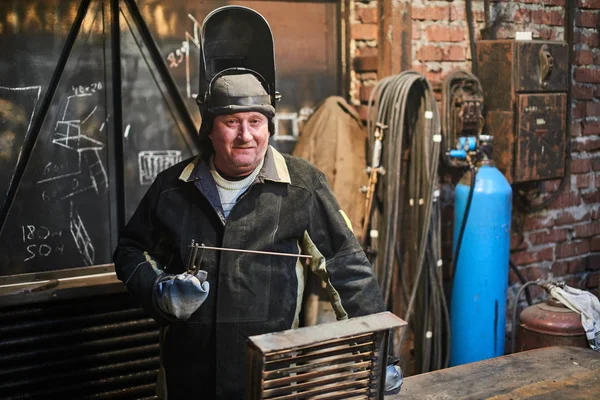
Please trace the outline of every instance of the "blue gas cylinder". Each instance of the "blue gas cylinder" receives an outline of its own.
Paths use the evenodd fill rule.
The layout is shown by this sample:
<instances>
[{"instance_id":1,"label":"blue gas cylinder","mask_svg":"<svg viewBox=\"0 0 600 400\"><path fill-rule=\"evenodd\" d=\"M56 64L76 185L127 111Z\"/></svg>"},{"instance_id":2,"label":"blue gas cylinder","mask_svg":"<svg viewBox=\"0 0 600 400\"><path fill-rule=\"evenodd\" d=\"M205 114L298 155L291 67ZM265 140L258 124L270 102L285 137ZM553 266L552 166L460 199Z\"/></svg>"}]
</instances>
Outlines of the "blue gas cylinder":
<instances>
[{"instance_id":1,"label":"blue gas cylinder","mask_svg":"<svg viewBox=\"0 0 600 400\"><path fill-rule=\"evenodd\" d=\"M494 165L492 161L486 160L477 169L475 187L455 271L451 301L451 338L450 365L454 366L504 355L505 321L509 262L512 195L511 186L503 175ZM471 175L469 170L457 185L455 192L454 242L455 248L464 215L470 189Z\"/></svg>"}]
</instances>

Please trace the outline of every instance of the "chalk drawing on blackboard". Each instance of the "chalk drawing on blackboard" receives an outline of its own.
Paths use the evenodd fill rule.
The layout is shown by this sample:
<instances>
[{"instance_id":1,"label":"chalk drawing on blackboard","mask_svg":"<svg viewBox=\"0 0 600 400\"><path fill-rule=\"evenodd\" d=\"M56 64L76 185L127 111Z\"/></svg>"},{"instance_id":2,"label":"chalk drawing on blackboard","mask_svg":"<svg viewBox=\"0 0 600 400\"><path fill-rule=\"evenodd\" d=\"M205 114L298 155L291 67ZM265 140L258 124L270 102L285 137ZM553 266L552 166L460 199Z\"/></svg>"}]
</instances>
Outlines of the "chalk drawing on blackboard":
<instances>
[{"instance_id":1,"label":"chalk drawing on blackboard","mask_svg":"<svg viewBox=\"0 0 600 400\"><path fill-rule=\"evenodd\" d=\"M61 200L66 199L93 189L98 194L101 189L108 190L108 177L99 152L104 150L104 143L85 134L88 130L89 121L97 114L98 106L93 103L97 100L92 97L92 93L80 93L67 97L61 120L56 123L52 143L56 145L67 149L77 154L77 166L76 171L55 175L39 180L38 183L42 183L80 175L86 166L90 178L81 184L79 179L76 184L71 185L73 190L69 193L62 196ZM99 130L102 130L110 115L102 123ZM93 130L98 124L91 124Z\"/></svg>"},{"instance_id":2,"label":"chalk drawing on blackboard","mask_svg":"<svg viewBox=\"0 0 600 400\"><path fill-rule=\"evenodd\" d=\"M93 265L95 257L95 249L79 214L75 208L73 203L71 200L70 223L70 231L80 254L83 258L86 265Z\"/></svg>"},{"instance_id":3,"label":"chalk drawing on blackboard","mask_svg":"<svg viewBox=\"0 0 600 400\"><path fill-rule=\"evenodd\" d=\"M181 161L182 157L181 151L177 150L158 150L156 151L141 151L138 155L138 161L140 181L141 186L151 184L159 173Z\"/></svg>"},{"instance_id":4,"label":"chalk drawing on blackboard","mask_svg":"<svg viewBox=\"0 0 600 400\"><path fill-rule=\"evenodd\" d=\"M170 53L167 57L168 64L170 68L176 68L185 61L186 91L187 98L195 98L198 94L192 93L191 88L190 59L190 41L199 52L201 46L200 39L200 29L201 25L192 14L188 14L188 17L193 23L192 33L185 31L185 40L181 42L181 47Z\"/></svg>"}]
</instances>

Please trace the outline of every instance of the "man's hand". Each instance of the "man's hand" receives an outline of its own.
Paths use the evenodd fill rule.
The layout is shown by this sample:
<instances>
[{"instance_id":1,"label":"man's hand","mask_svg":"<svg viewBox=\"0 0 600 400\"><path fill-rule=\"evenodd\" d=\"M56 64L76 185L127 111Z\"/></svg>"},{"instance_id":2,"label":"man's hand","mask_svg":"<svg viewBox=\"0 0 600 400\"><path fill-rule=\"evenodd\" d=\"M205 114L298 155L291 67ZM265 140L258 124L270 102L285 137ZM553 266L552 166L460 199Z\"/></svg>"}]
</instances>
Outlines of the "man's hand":
<instances>
[{"instance_id":1,"label":"man's hand","mask_svg":"<svg viewBox=\"0 0 600 400\"><path fill-rule=\"evenodd\" d=\"M156 282L153 295L157 304L162 311L175 317L186 322L192 314L199 308L206 299L208 295L210 286L206 279L207 275L206 271L200 270L197 275L186 273L175 275L163 275Z\"/></svg>"}]
</instances>

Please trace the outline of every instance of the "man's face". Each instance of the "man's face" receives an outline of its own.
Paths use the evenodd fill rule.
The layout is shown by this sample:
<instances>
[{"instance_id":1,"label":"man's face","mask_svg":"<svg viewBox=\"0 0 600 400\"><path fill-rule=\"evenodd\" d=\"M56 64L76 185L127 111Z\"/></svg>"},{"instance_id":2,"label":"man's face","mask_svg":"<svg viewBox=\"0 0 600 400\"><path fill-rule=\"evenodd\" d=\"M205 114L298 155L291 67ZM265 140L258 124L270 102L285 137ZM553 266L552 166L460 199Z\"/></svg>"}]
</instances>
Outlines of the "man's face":
<instances>
[{"instance_id":1,"label":"man's face","mask_svg":"<svg viewBox=\"0 0 600 400\"><path fill-rule=\"evenodd\" d=\"M237 177L249 174L258 166L264 157L268 144L269 134L267 117L260 112L241 112L239 113L216 116L210 136L215 153L214 158L215 166L226 175Z\"/></svg>"}]
</instances>

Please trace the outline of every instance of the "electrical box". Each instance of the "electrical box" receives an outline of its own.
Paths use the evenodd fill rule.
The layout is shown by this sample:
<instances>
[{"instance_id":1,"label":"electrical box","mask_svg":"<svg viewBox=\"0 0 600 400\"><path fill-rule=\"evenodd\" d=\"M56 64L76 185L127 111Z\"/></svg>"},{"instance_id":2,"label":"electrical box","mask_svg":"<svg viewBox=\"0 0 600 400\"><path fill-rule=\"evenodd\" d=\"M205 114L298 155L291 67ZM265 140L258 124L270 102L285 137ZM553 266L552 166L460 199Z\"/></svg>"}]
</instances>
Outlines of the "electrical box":
<instances>
[{"instance_id":1,"label":"electrical box","mask_svg":"<svg viewBox=\"0 0 600 400\"><path fill-rule=\"evenodd\" d=\"M483 40L477 43L477 72L483 89L485 102L485 133L493 136L494 144L493 158L496 162L497 166L511 183L558 178L564 176L565 160L564 156L567 108L568 50L566 42L555 41Z\"/></svg>"}]
</instances>

